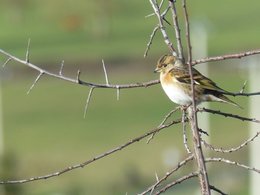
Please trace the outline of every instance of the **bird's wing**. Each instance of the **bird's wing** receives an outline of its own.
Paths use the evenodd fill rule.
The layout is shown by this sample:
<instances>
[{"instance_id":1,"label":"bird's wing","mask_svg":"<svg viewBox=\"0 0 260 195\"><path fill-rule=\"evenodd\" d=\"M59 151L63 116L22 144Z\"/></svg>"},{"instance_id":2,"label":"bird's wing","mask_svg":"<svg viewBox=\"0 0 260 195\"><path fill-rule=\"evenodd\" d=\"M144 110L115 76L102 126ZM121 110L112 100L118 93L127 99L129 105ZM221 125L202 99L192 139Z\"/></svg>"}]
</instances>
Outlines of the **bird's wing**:
<instances>
[{"instance_id":1,"label":"bird's wing","mask_svg":"<svg viewBox=\"0 0 260 195\"><path fill-rule=\"evenodd\" d=\"M216 85L216 83L211 80L200 73L200 72L193 68L192 70L193 74L194 84L198 86L200 86L205 89L213 90L221 92L225 92L226 91L222 89ZM176 80L182 84L186 84L190 85L191 84L190 73L189 75L189 70L185 68L174 68L170 70L171 74Z\"/></svg>"}]
</instances>

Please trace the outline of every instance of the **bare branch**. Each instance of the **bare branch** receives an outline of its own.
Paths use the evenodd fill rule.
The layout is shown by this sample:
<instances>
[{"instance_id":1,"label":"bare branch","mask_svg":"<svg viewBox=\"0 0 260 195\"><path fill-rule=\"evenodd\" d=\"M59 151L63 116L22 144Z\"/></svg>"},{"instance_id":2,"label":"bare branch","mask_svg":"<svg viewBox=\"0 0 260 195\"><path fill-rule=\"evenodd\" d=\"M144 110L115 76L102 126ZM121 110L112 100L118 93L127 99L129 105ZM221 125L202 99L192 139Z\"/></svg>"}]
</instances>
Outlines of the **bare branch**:
<instances>
[{"instance_id":1,"label":"bare branch","mask_svg":"<svg viewBox=\"0 0 260 195\"><path fill-rule=\"evenodd\" d=\"M172 18L174 26L175 34L177 43L178 55L179 59L184 62L183 49L181 40L180 31L178 20L176 8L175 3L175 1L169 1L169 5L171 9L172 13Z\"/></svg>"},{"instance_id":2,"label":"bare branch","mask_svg":"<svg viewBox=\"0 0 260 195\"><path fill-rule=\"evenodd\" d=\"M253 55L260 54L260 49L256 49L258 50L254 50L238 53L233 54L229 54L218 56L212 57L208 57L201 59L193 61L192 64L193 65L204 63L216 61L220 61L228 59L241 59L241 58Z\"/></svg>"},{"instance_id":3,"label":"bare branch","mask_svg":"<svg viewBox=\"0 0 260 195\"><path fill-rule=\"evenodd\" d=\"M171 41L170 42L169 37L165 29L165 27L163 23L163 19L164 20L162 15L160 14L160 10L158 5L156 1L154 0L149 0L151 4L153 9L154 9L154 12L158 19L160 31L161 31L164 41L174 56L177 56L176 52Z\"/></svg>"},{"instance_id":4,"label":"bare branch","mask_svg":"<svg viewBox=\"0 0 260 195\"><path fill-rule=\"evenodd\" d=\"M254 118L250 118L244 117L237 115L232 114L223 112L219 110L215 110L204 108L197 108L197 111L200 112L207 112L209 113L221 115L225 117L229 117L237 119L244 121L248 121L258 123L260 123L260 121Z\"/></svg>"},{"instance_id":5,"label":"bare branch","mask_svg":"<svg viewBox=\"0 0 260 195\"><path fill-rule=\"evenodd\" d=\"M167 180L168 177L179 170L179 169L185 165L190 161L194 159L194 157L195 156L191 155L189 156L185 159L183 161L179 162L177 166L168 172L167 172L165 176L160 179L155 180L157 181L157 182L151 186L145 191L139 194L139 195L143 195L149 193L147 192L152 192L149 194L153 194L152 193L163 181Z\"/></svg>"},{"instance_id":6,"label":"bare branch","mask_svg":"<svg viewBox=\"0 0 260 195\"><path fill-rule=\"evenodd\" d=\"M189 20L187 8L186 4L186 0L182 0L183 12L184 10L185 23L186 33L185 33L186 35L188 56L188 64L192 64L192 49L190 37L190 29Z\"/></svg>"},{"instance_id":7,"label":"bare branch","mask_svg":"<svg viewBox=\"0 0 260 195\"><path fill-rule=\"evenodd\" d=\"M164 125L164 124L172 114L176 112L176 111L180 109L179 105L178 107L177 107L171 111L166 115L161 123L160 123L158 127L159 127L163 125ZM153 138L155 134L155 133L151 135L147 140L147 144L150 143L150 142Z\"/></svg>"},{"instance_id":8,"label":"bare branch","mask_svg":"<svg viewBox=\"0 0 260 195\"><path fill-rule=\"evenodd\" d=\"M147 46L144 54L144 58L147 57L148 53L148 51L149 51L152 44L153 39L155 35L159 28L159 25L157 25L153 30L150 36L149 43L148 41Z\"/></svg>"},{"instance_id":9,"label":"bare branch","mask_svg":"<svg viewBox=\"0 0 260 195\"><path fill-rule=\"evenodd\" d=\"M100 84L88 82L83 81L79 79L79 71L76 79L53 73L43 69L38 66L24 60L18 58L0 49L0 53L1 53L7 56L11 59L15 61L25 65L39 72L41 72L46 75L59 79L74 83L74 84L78 84L90 87L101 88L109 88L118 89L118 88L122 89L126 89L143 87L147 87L160 83L160 81L158 80L152 80L147 82L139 83L141 82L136 83L124 84L119 85L119 84L114 85L110 84L109 85L105 84Z\"/></svg>"},{"instance_id":10,"label":"bare branch","mask_svg":"<svg viewBox=\"0 0 260 195\"><path fill-rule=\"evenodd\" d=\"M231 161L223 158L209 158L205 159L205 162L222 162L228 164L237 166L245 169L259 173L260 173L260 169L255 169L257 168L246 166L248 165L241 164L235 161Z\"/></svg>"},{"instance_id":11,"label":"bare branch","mask_svg":"<svg viewBox=\"0 0 260 195\"><path fill-rule=\"evenodd\" d=\"M84 111L84 119L86 116L89 104L93 91L95 87L91 87L89 91L88 97L86 103Z\"/></svg>"},{"instance_id":12,"label":"bare branch","mask_svg":"<svg viewBox=\"0 0 260 195\"><path fill-rule=\"evenodd\" d=\"M259 136L260 132L257 132L256 135L255 135L252 137L246 140L241 144L238 146L234 148L228 149L219 148L215 148L215 147L208 143L204 140L201 140L201 141L205 146L206 147L207 147L216 152L227 153L229 153L237 151L241 149L245 146L251 142L255 141L253 140L255 139Z\"/></svg>"},{"instance_id":13,"label":"bare branch","mask_svg":"<svg viewBox=\"0 0 260 195\"><path fill-rule=\"evenodd\" d=\"M43 180L58 176L66 173L79 168L82 168L94 162L112 154L116 152L120 151L129 146L149 136L154 133L160 132L160 131L173 125L181 122L181 119L178 120L174 121L172 121L159 127L153 129L148 132L125 143L119 146L107 151L88 160L79 164L73 165L56 172L41 176L33 177L27 179L15 180L4 181L0 181L0 184L19 184L31 182L39 180Z\"/></svg>"},{"instance_id":14,"label":"bare branch","mask_svg":"<svg viewBox=\"0 0 260 195\"><path fill-rule=\"evenodd\" d=\"M210 189L211 189L217 192L222 195L229 195L225 193L220 190L219 189L212 185L210 185Z\"/></svg>"},{"instance_id":15,"label":"bare branch","mask_svg":"<svg viewBox=\"0 0 260 195\"><path fill-rule=\"evenodd\" d=\"M102 63L105 76L106 84L109 85L109 82L107 73L104 61L102 58Z\"/></svg>"},{"instance_id":16,"label":"bare branch","mask_svg":"<svg viewBox=\"0 0 260 195\"><path fill-rule=\"evenodd\" d=\"M42 72L41 71L31 86L27 92L27 94L29 94L35 85L39 80L40 78L44 73Z\"/></svg>"},{"instance_id":17,"label":"bare branch","mask_svg":"<svg viewBox=\"0 0 260 195\"><path fill-rule=\"evenodd\" d=\"M171 183L167 185L159 191L158 191L154 194L158 195L165 192L166 191L170 188L176 185L181 183L186 180L191 178L196 177L199 175L198 172L193 172L189 174L178 179Z\"/></svg>"},{"instance_id":18,"label":"bare branch","mask_svg":"<svg viewBox=\"0 0 260 195\"><path fill-rule=\"evenodd\" d=\"M205 194L210 195L211 193L209 186L209 182L206 165L205 166L205 161L204 156L201 145L200 136L198 125L196 107L194 81L192 69L192 54L191 49L190 34L189 21L186 3L186 0L182 0L182 4L184 12L185 19L186 33L187 44L188 54L188 63L187 61L189 73L191 81L190 87L191 85L192 99L192 106L188 107L189 117L191 128L192 129L193 145L196 162L198 169L198 175L200 186L201 194Z\"/></svg>"},{"instance_id":19,"label":"bare branch","mask_svg":"<svg viewBox=\"0 0 260 195\"><path fill-rule=\"evenodd\" d=\"M177 106L176 108L172 110L165 116L163 120L159 125L158 127L163 125L169 118L171 115L180 109L180 106Z\"/></svg>"}]
</instances>

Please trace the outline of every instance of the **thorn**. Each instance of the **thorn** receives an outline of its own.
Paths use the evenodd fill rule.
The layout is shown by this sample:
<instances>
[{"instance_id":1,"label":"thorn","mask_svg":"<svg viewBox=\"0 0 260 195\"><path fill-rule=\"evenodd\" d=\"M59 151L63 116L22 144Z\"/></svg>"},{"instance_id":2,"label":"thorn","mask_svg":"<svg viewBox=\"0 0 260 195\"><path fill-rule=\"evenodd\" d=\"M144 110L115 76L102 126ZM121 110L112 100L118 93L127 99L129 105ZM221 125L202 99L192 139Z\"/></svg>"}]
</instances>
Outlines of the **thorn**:
<instances>
[{"instance_id":1,"label":"thorn","mask_svg":"<svg viewBox=\"0 0 260 195\"><path fill-rule=\"evenodd\" d=\"M40 73L37 77L34 82L31 86L27 92L27 94L29 94L35 85L39 80L40 78L44 73L45 72L40 72Z\"/></svg>"},{"instance_id":2,"label":"thorn","mask_svg":"<svg viewBox=\"0 0 260 195\"><path fill-rule=\"evenodd\" d=\"M247 82L247 81L246 79L240 91L239 92L239 93L243 93L245 89Z\"/></svg>"},{"instance_id":3,"label":"thorn","mask_svg":"<svg viewBox=\"0 0 260 195\"><path fill-rule=\"evenodd\" d=\"M84 119L86 116L89 104L93 91L95 87L91 87L89 92L85 107L84 112Z\"/></svg>"},{"instance_id":4,"label":"thorn","mask_svg":"<svg viewBox=\"0 0 260 195\"><path fill-rule=\"evenodd\" d=\"M102 58L102 63L105 76L107 86L108 84L109 86L109 82L107 73L104 61Z\"/></svg>"},{"instance_id":5,"label":"thorn","mask_svg":"<svg viewBox=\"0 0 260 195\"><path fill-rule=\"evenodd\" d=\"M159 178L156 172L155 173L156 180L158 183L159 179Z\"/></svg>"},{"instance_id":6,"label":"thorn","mask_svg":"<svg viewBox=\"0 0 260 195\"><path fill-rule=\"evenodd\" d=\"M29 37L28 41L26 53L26 62L29 63L29 57L30 43L30 39Z\"/></svg>"},{"instance_id":7,"label":"thorn","mask_svg":"<svg viewBox=\"0 0 260 195\"><path fill-rule=\"evenodd\" d=\"M62 60L60 69L59 74L61 76L63 72L64 62L64 60Z\"/></svg>"},{"instance_id":8,"label":"thorn","mask_svg":"<svg viewBox=\"0 0 260 195\"><path fill-rule=\"evenodd\" d=\"M119 101L120 97L120 87L119 86L115 87L117 88L117 101Z\"/></svg>"},{"instance_id":9,"label":"thorn","mask_svg":"<svg viewBox=\"0 0 260 195\"><path fill-rule=\"evenodd\" d=\"M77 74L77 80L79 84L80 82L80 76L81 72L80 69L78 69Z\"/></svg>"},{"instance_id":10,"label":"thorn","mask_svg":"<svg viewBox=\"0 0 260 195\"><path fill-rule=\"evenodd\" d=\"M13 59L10 58L8 58L2 66L3 68Z\"/></svg>"}]
</instances>

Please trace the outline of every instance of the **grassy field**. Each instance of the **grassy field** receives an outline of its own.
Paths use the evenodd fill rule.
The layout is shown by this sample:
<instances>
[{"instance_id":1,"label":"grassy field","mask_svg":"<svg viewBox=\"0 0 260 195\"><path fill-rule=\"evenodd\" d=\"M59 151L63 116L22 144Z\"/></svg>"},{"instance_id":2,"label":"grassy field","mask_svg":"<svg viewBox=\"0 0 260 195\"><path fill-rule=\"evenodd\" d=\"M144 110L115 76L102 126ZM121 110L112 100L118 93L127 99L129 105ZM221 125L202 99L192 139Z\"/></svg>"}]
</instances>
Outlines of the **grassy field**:
<instances>
[{"instance_id":1,"label":"grassy field","mask_svg":"<svg viewBox=\"0 0 260 195\"><path fill-rule=\"evenodd\" d=\"M4 124L5 164L0 170L0 174L13 178L22 178L47 174L84 161L124 143L140 135L157 126L163 118L174 106L163 93L159 85L144 89L121 90L120 100L116 101L116 91L98 89L94 91L86 118L82 117L89 89L44 76L28 96L26 92L37 75L20 65L9 64L2 72L2 89ZM16 1L0 0L2 6L0 7L1 15L0 48L19 56L24 56L28 38L31 38L31 61L54 71L58 71L61 60L65 59L65 75L75 76L78 68L82 69L82 79L99 83L104 81L101 59L104 57L108 70L111 83L126 83L147 81L159 77L152 73L156 59L167 50L159 34L155 39L148 60L142 57L150 34L156 23L155 18L144 18L152 11L148 1L131 0L90 1L49 1ZM57 194L68 195L103 194L136 194L155 182L155 171L160 177L180 160L186 157L182 141L182 134L180 126L176 125L157 134L150 144L146 144L146 139L131 146L126 149L86 167L52 179L23 185L7 187L11 194L38 195L50 195ZM192 23L201 22L208 27L209 55L216 55L255 48L259 45L259 38L260 27L258 23L260 2L255 0L249 3L245 1L203 1L199 0L188 3ZM223 147L238 146L248 135L247 123L212 115L210 137L215 145ZM248 178L247 171L230 167L211 165L210 170L210 177L214 184L230 194L248 194ZM248 74L237 66L237 60L232 66L230 61L221 66L217 63L210 64L210 76L222 87L231 91L238 91ZM210 107L247 116L247 98L239 98L235 100L246 109L240 110L228 105L213 103ZM196 188L197 184L194 180L174 188L169 194L191 194ZM248 160L248 148L227 157L245 164ZM191 166L170 179L174 179L190 170ZM181 113L176 113L173 118L179 118ZM0 63L6 59L0 55Z\"/></svg>"}]
</instances>

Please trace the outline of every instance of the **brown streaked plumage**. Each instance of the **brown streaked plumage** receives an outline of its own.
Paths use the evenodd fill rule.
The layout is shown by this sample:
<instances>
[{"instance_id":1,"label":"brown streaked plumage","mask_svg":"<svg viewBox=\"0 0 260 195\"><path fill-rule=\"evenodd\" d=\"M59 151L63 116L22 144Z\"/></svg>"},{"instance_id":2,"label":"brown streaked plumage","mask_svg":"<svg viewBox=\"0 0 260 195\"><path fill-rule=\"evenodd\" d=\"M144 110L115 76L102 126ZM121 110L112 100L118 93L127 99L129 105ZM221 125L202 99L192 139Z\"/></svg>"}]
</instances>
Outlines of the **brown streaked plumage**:
<instances>
[{"instance_id":1,"label":"brown streaked plumage","mask_svg":"<svg viewBox=\"0 0 260 195\"><path fill-rule=\"evenodd\" d=\"M157 66L154 72L160 72L160 79L162 87L169 98L175 103L180 105L184 105L188 106L192 103L191 82L189 73L188 66L184 65L177 57L170 55L163 55L158 61ZM198 104L205 101L215 101L228 103L236 106L241 107L239 105L232 101L223 94L223 93L228 91L226 91L217 86L217 84L208 78L203 75L198 71L196 69L192 68L193 77L194 81L195 97L196 103Z\"/></svg>"}]
</instances>

